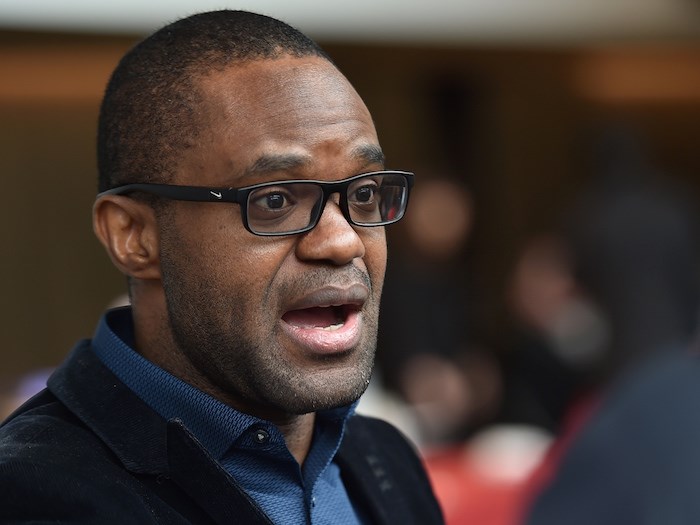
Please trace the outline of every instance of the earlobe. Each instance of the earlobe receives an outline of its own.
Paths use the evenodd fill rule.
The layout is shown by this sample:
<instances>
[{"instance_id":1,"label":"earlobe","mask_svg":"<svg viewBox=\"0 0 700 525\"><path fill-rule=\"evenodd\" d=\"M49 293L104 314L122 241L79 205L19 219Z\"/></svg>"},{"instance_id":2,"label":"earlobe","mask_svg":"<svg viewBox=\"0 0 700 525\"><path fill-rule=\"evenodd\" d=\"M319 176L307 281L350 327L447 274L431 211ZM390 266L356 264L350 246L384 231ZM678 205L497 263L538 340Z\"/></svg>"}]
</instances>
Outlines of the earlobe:
<instances>
[{"instance_id":1,"label":"earlobe","mask_svg":"<svg viewBox=\"0 0 700 525\"><path fill-rule=\"evenodd\" d=\"M131 277L141 279L160 279L159 248L156 219L152 208L144 203L122 196L106 196L97 200L93 207L93 228L96 235L105 248L113 263L122 273Z\"/></svg>"}]
</instances>

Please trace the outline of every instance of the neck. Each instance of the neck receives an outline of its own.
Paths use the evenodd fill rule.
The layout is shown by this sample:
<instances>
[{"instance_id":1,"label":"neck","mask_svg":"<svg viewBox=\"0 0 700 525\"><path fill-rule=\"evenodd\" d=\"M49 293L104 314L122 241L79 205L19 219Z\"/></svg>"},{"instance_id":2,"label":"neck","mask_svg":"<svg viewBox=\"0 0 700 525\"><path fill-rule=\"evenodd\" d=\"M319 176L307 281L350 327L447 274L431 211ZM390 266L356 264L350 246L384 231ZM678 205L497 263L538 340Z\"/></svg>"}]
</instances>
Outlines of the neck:
<instances>
[{"instance_id":1,"label":"neck","mask_svg":"<svg viewBox=\"0 0 700 525\"><path fill-rule=\"evenodd\" d=\"M163 294L137 294L138 299L133 304L136 350L149 360L174 375L241 412L251 414L274 423L280 430L293 457L302 465L307 456L312 443L315 420L315 413L299 415L282 415L278 412L271 413L258 406L242 405L240 400L233 399L225 392L219 389L199 373L185 357L182 353L172 350L176 346L168 326ZM155 301L145 299L156 297Z\"/></svg>"},{"instance_id":2,"label":"neck","mask_svg":"<svg viewBox=\"0 0 700 525\"><path fill-rule=\"evenodd\" d=\"M299 416L295 416L283 422L273 421L280 430L284 437L288 448L293 456L301 466L304 462L310 449L313 438L313 432L315 421L315 413L310 413Z\"/></svg>"}]
</instances>

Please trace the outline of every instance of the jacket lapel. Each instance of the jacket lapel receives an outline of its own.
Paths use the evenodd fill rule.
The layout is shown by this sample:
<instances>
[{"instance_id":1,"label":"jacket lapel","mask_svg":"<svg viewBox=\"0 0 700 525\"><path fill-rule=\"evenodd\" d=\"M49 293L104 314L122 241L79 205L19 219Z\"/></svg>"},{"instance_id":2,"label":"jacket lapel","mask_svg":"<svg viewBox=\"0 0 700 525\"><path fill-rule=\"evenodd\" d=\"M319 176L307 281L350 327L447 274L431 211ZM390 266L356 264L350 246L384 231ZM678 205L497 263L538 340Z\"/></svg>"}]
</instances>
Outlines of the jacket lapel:
<instances>
[{"instance_id":1,"label":"jacket lapel","mask_svg":"<svg viewBox=\"0 0 700 525\"><path fill-rule=\"evenodd\" d=\"M391 510L387 504L388 500L396 499L398 489L389 474L390 470L379 452L373 444L371 439L365 439L355 426L349 425L341 447L336 458L341 470L341 476L354 506L359 508L377 525L389 525L401 522L395 520L397 509L393 509L394 513L390 514ZM351 418L351 422L356 418Z\"/></svg>"},{"instance_id":2,"label":"jacket lapel","mask_svg":"<svg viewBox=\"0 0 700 525\"><path fill-rule=\"evenodd\" d=\"M176 419L168 422L168 457L172 481L178 485L204 509L217 523L226 524L237 523L273 525L270 520L233 478L213 459L186 428L181 421Z\"/></svg>"},{"instance_id":3,"label":"jacket lapel","mask_svg":"<svg viewBox=\"0 0 700 525\"><path fill-rule=\"evenodd\" d=\"M90 348L88 341L83 341L73 351L67 360L53 373L48 382L48 389L109 447L129 471L140 474L166 474L168 466L166 447L166 422L156 414L109 370L102 363Z\"/></svg>"},{"instance_id":4,"label":"jacket lapel","mask_svg":"<svg viewBox=\"0 0 700 525\"><path fill-rule=\"evenodd\" d=\"M440 507L433 494L421 462L414 449L398 431L383 421L356 415L349 419L343 442L336 457L344 483L354 505L361 510L376 525L412 524L427 525L444 523Z\"/></svg>"},{"instance_id":5,"label":"jacket lapel","mask_svg":"<svg viewBox=\"0 0 700 525\"><path fill-rule=\"evenodd\" d=\"M172 500L174 493L151 479L169 479L189 496L207 514L218 524L242 523L251 524L272 524L266 515L205 450L178 419L167 422L151 409L103 365L85 341L78 345L65 363L54 372L48 383L50 391L107 445L127 469L167 500ZM171 501L176 508L180 501Z\"/></svg>"}]
</instances>

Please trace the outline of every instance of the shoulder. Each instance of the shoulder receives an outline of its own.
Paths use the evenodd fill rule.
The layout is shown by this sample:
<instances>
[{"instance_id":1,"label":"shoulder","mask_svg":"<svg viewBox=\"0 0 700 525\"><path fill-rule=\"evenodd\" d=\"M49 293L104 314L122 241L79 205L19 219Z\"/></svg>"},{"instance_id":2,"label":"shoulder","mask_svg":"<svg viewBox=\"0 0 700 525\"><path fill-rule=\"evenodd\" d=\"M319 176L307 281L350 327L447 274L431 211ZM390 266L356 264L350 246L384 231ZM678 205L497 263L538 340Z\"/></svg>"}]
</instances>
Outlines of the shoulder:
<instances>
[{"instance_id":1,"label":"shoulder","mask_svg":"<svg viewBox=\"0 0 700 525\"><path fill-rule=\"evenodd\" d=\"M77 461L84 462L86 455L93 454L96 446L105 450L104 446L97 436L91 431L56 398L48 390L44 390L21 407L0 426L0 467L6 465L9 460L39 462L50 459L55 463Z\"/></svg>"},{"instance_id":2,"label":"shoulder","mask_svg":"<svg viewBox=\"0 0 700 525\"><path fill-rule=\"evenodd\" d=\"M665 516L663 523L697 523L700 518L700 502L695 494L700 478L700 457L697 453L697 444L700 439L700 419L696 417L697 401L700 397L700 357L685 353L669 353L656 356L624 376L616 386L606 394L600 407L566 451L555 475L534 502L529 523L536 524L562 523L562 518L577 509L573 516L567 516L566 523L645 523L648 516Z\"/></svg>"},{"instance_id":3,"label":"shoulder","mask_svg":"<svg viewBox=\"0 0 700 525\"><path fill-rule=\"evenodd\" d=\"M0 493L2 497L0 508L0 523L11 522L53 523L58 515L71 522L89 523L93 522L110 523L108 516L120 516L119 523L152 523L148 512L139 501L135 486L127 482L124 470L101 440L68 411L55 397L45 390L17 412L0 427ZM123 508L131 508L131 516L124 516Z\"/></svg>"}]
</instances>

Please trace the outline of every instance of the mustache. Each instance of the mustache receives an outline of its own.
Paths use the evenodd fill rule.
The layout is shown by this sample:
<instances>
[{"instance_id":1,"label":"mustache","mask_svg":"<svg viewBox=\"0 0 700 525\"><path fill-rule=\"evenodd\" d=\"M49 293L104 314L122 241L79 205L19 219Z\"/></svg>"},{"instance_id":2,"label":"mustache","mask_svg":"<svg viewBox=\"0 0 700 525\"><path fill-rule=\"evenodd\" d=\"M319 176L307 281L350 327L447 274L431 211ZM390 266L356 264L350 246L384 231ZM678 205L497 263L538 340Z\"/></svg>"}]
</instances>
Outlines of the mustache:
<instances>
[{"instance_id":1,"label":"mustache","mask_svg":"<svg viewBox=\"0 0 700 525\"><path fill-rule=\"evenodd\" d=\"M291 281L287 281L280 286L279 290L281 297L297 297L306 293L310 290L318 289L329 286L336 286L342 288L346 288L358 283L364 285L369 291L371 296L373 289L372 282L367 272L355 266L349 266L342 269L333 269L320 267L312 271L308 271Z\"/></svg>"}]
</instances>

